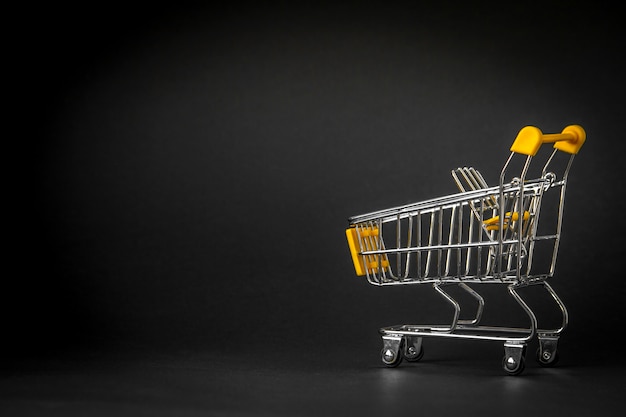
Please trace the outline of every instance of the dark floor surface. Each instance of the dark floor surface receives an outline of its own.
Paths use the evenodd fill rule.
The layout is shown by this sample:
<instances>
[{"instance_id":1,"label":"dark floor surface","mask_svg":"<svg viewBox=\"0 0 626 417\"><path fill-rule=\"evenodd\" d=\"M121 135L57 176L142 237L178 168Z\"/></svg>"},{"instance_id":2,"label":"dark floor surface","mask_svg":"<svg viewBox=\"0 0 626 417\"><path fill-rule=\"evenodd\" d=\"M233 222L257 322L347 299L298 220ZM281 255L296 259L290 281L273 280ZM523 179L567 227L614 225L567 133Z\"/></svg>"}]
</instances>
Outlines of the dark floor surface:
<instances>
[{"instance_id":1,"label":"dark floor surface","mask_svg":"<svg viewBox=\"0 0 626 417\"><path fill-rule=\"evenodd\" d=\"M457 415L461 416L516 415L602 416L621 415L625 395L624 367L588 357L583 362L567 346L561 347L561 360L555 368L542 368L529 356L525 372L518 377L506 376L500 366L503 348L496 343L425 340L425 357L418 363L403 363L396 369L384 368L371 345L352 350L340 346L332 347L326 351L308 346L291 346L260 350L252 345L248 349L205 349L156 349L143 346L126 346L118 349L84 350L80 353L34 360L6 361L0 373L0 416L40 415L53 416L171 416L228 416L429 415Z\"/></svg>"}]
</instances>

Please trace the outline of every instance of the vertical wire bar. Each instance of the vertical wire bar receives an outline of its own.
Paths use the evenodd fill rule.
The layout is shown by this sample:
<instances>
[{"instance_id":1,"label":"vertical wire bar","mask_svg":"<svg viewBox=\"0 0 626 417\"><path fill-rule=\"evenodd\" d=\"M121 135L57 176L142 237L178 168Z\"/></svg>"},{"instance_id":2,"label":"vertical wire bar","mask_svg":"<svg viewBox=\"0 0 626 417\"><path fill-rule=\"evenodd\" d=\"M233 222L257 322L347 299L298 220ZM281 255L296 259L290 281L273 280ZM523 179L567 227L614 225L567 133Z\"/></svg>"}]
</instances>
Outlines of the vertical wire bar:
<instances>
[{"instance_id":1,"label":"vertical wire bar","mask_svg":"<svg viewBox=\"0 0 626 417\"><path fill-rule=\"evenodd\" d=\"M472 249L471 245L474 241L473 239L474 227L475 219L473 215L472 210L470 210L468 216L468 223L469 221L468 230L468 246L466 256L466 261L465 272L464 276L470 275L470 270L472 254Z\"/></svg>"},{"instance_id":2,"label":"vertical wire bar","mask_svg":"<svg viewBox=\"0 0 626 417\"><path fill-rule=\"evenodd\" d=\"M375 223L371 221L366 224L365 233L366 231L367 235L365 240L367 249L369 251L376 251L377 245L374 237L373 232L375 228ZM371 270L371 274L377 278L377 280L382 281L376 270L373 268L370 268L370 265L373 265L376 260L376 254L372 254L367 256L367 260L366 267L369 272Z\"/></svg>"},{"instance_id":3,"label":"vertical wire bar","mask_svg":"<svg viewBox=\"0 0 626 417\"><path fill-rule=\"evenodd\" d=\"M408 218L407 231L408 235L407 236L407 243L406 247L408 248L411 247L412 243L413 220L414 215L410 215ZM408 278L410 271L410 263L412 253L407 251L406 255L405 266L405 271L403 277L404 279Z\"/></svg>"},{"instance_id":4,"label":"vertical wire bar","mask_svg":"<svg viewBox=\"0 0 626 417\"><path fill-rule=\"evenodd\" d=\"M479 223L477 227L479 228L478 233L478 241L479 245L477 248L477 270L476 274L479 279L481 279L482 265L482 250L483 252L482 243L483 239L484 203L484 199L481 199L480 208L480 214ZM487 270L489 267L489 258L488 256L486 266Z\"/></svg>"},{"instance_id":5,"label":"vertical wire bar","mask_svg":"<svg viewBox=\"0 0 626 417\"><path fill-rule=\"evenodd\" d=\"M529 229L532 219L531 215L534 211L532 208L537 197L537 193L536 189L533 189L532 192L527 195L524 200L524 207L523 205L521 216L518 216L519 226L520 232L522 235L522 240L523 244L522 248L524 255L522 261L520 265L520 274L524 261L527 263L530 261L528 250L531 240L529 237ZM528 220L524 220L524 216L527 211L529 214ZM527 272L524 276L528 276ZM541 191L544 188L540 188Z\"/></svg>"},{"instance_id":6,"label":"vertical wire bar","mask_svg":"<svg viewBox=\"0 0 626 417\"><path fill-rule=\"evenodd\" d=\"M433 245L434 239L435 216L436 216L434 210L431 214L430 218L429 231L429 238L428 245L429 247ZM427 257L425 273L424 277L428 277L430 273L430 269L432 260L432 251L429 249L427 253Z\"/></svg>"},{"instance_id":7,"label":"vertical wire bar","mask_svg":"<svg viewBox=\"0 0 626 417\"><path fill-rule=\"evenodd\" d=\"M356 228L359 247L361 253L368 250L367 243L367 236L363 236L363 231L364 227L363 224L358 224L354 226ZM371 277L368 267L368 261L369 255L363 255L362 257L364 270L365 270L368 281L370 278L377 282L376 277Z\"/></svg>"},{"instance_id":8,"label":"vertical wire bar","mask_svg":"<svg viewBox=\"0 0 626 417\"><path fill-rule=\"evenodd\" d=\"M509 245L509 249L507 251L507 271L513 271L513 264L515 261L515 269L517 277L521 277L522 252L524 248L523 243L523 235L522 231L523 221L523 214L525 210L527 197L524 194L523 179L520 182L520 188L511 206L510 215L507 230L510 234L507 239L515 239L518 241ZM514 222L513 217L516 213L518 220ZM526 169L523 170L522 178L525 177Z\"/></svg>"},{"instance_id":9,"label":"vertical wire bar","mask_svg":"<svg viewBox=\"0 0 626 417\"><path fill-rule=\"evenodd\" d=\"M417 211L416 234L416 243L418 248L421 247L422 237L422 220L421 211ZM417 275L418 279L422 279L422 268L421 264L422 258L422 250L418 249L416 256L417 270Z\"/></svg>"},{"instance_id":10,"label":"vertical wire bar","mask_svg":"<svg viewBox=\"0 0 626 417\"><path fill-rule=\"evenodd\" d=\"M510 227L511 223L511 219L506 217L506 213L511 213L510 216L511 216L515 209L519 196L519 190L517 194L512 192L506 196L507 200L507 206L505 206L505 211L500 215L505 218L503 229L503 240L512 240L514 236L512 231ZM504 263L506 258L506 271L503 272L508 273L511 269L511 252L515 249L515 245L516 244L513 243L505 245L506 249L501 255L501 260L504 265Z\"/></svg>"},{"instance_id":11,"label":"vertical wire bar","mask_svg":"<svg viewBox=\"0 0 626 417\"><path fill-rule=\"evenodd\" d=\"M439 211L438 234L437 241L437 245L441 247L443 235L443 208L444 207L440 206ZM443 252L441 248L437 249L437 276L441 278L441 266L442 262Z\"/></svg>"},{"instance_id":12,"label":"vertical wire bar","mask_svg":"<svg viewBox=\"0 0 626 417\"><path fill-rule=\"evenodd\" d=\"M511 204L510 216L507 223L505 220L505 239L511 239L511 241L514 237L514 231L513 226L512 217L516 209L519 205L520 196L518 191L517 195L514 199L514 203ZM510 244L512 245L508 245L507 254L507 271L510 271L512 268L512 254L515 249L515 244ZM507 234L510 233L510 236Z\"/></svg>"},{"instance_id":13,"label":"vertical wire bar","mask_svg":"<svg viewBox=\"0 0 626 417\"><path fill-rule=\"evenodd\" d=\"M500 205L499 209L500 213L499 220L499 229L498 234L499 238L498 247L498 252L496 268L496 274L500 277L502 270L502 260L501 258L503 249L504 233L504 214L506 213L505 204L504 189L503 191L505 177L505 173L515 153L512 151L504 166L501 172L499 182L499 195Z\"/></svg>"},{"instance_id":14,"label":"vertical wire bar","mask_svg":"<svg viewBox=\"0 0 626 417\"><path fill-rule=\"evenodd\" d=\"M524 183L526 175L532 159L532 156L528 156L526 162L522 171L520 182L520 195L522 200L520 202L519 200L520 210L518 213L518 221L523 225L524 197ZM521 226L518 232L517 260L516 274L518 281L521 280L522 258L522 240L523 236L521 232Z\"/></svg>"},{"instance_id":15,"label":"vertical wire bar","mask_svg":"<svg viewBox=\"0 0 626 417\"><path fill-rule=\"evenodd\" d=\"M535 238L537 231L541 202L545 191L545 188L542 186L539 191L539 195L534 198L530 205L529 211L530 213L528 222L527 226L527 230L529 230L529 248L527 257L526 276L530 276L531 274L533 255L534 257L535 242Z\"/></svg>"},{"instance_id":16,"label":"vertical wire bar","mask_svg":"<svg viewBox=\"0 0 626 417\"><path fill-rule=\"evenodd\" d=\"M378 235L376 241L377 251L379 251L377 258L378 263L377 264L377 269L381 275L382 279L385 280L387 279L387 274L383 266L383 260L386 255L383 255L380 251L385 249L383 239L382 240L383 232L383 226L382 219L377 220L378 231Z\"/></svg>"},{"instance_id":17,"label":"vertical wire bar","mask_svg":"<svg viewBox=\"0 0 626 417\"><path fill-rule=\"evenodd\" d=\"M401 218L400 213L397 214L396 237L396 248L399 249L401 248ZM402 254L398 251L396 254L396 278L399 278L400 275L401 263Z\"/></svg>"},{"instance_id":18,"label":"vertical wire bar","mask_svg":"<svg viewBox=\"0 0 626 417\"><path fill-rule=\"evenodd\" d=\"M376 243L373 236L373 232L375 228L374 222L368 222L365 227L365 231L367 234L365 241L366 243L366 247L368 251L376 251ZM371 272L372 275L375 276L378 281L382 282L381 277L377 273L377 272L374 268L370 268L370 264L372 266L376 259L376 255L372 254L367 256L366 269Z\"/></svg>"},{"instance_id":19,"label":"vertical wire bar","mask_svg":"<svg viewBox=\"0 0 626 417\"><path fill-rule=\"evenodd\" d=\"M459 202L458 219L457 244L461 245L462 241L462 232L463 226L462 222L463 210L463 206L461 202ZM462 252L460 245L457 249L457 267L456 276L461 277L461 270L462 258L461 260Z\"/></svg>"},{"instance_id":20,"label":"vertical wire bar","mask_svg":"<svg viewBox=\"0 0 626 417\"><path fill-rule=\"evenodd\" d=\"M449 246L453 243L454 231L454 225L457 208L455 205L451 210L450 221L450 225L448 233L448 241L447 245ZM446 259L444 275L449 276L452 251L451 249L446 249Z\"/></svg>"}]
</instances>

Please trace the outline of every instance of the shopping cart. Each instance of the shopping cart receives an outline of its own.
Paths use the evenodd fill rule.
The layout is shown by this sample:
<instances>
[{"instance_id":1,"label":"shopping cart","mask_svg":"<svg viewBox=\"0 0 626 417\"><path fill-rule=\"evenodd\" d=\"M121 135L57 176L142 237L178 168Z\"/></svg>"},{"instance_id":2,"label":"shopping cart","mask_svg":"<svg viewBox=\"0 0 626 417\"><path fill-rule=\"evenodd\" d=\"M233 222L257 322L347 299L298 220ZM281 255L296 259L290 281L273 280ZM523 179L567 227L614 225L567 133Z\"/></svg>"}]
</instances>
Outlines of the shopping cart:
<instances>
[{"instance_id":1,"label":"shopping cart","mask_svg":"<svg viewBox=\"0 0 626 417\"><path fill-rule=\"evenodd\" d=\"M537 359L540 365L548 367L557 363L557 342L568 322L568 314L564 304L547 281L554 273L562 226L564 199L568 175L574 158L584 143L586 135L582 127L571 124L559 134L543 134L537 127L527 126L521 130L510 149L510 154L500 173L499 185L489 187L479 171L466 167L453 170L452 176L460 192L442 197L351 217L346 234L356 274L367 278L368 283L378 286L429 284L453 307L454 313L451 323L443 325L397 325L380 329L383 343L382 361L386 366L395 367L403 360L418 362L424 354L422 337L443 337L504 342L503 370L514 376L524 371L527 344L536 335L538 339ZM530 320L529 327L505 327L480 325L486 300L469 284L489 284L507 284L508 293L522 308ZM520 288L541 285L555 302L562 316L559 329L539 329L536 315L518 292ZM471 319L460 319L460 304L444 288L450 285L458 286L478 303L475 313ZM544 143L554 143L554 150L548 153L542 169L531 163ZM540 210L548 195L554 196L550 215L540 218ZM560 176L550 171L558 158L562 172ZM538 171L536 178L527 179L531 166ZM521 171L518 177L509 178L510 171L517 173Z\"/></svg>"}]
</instances>

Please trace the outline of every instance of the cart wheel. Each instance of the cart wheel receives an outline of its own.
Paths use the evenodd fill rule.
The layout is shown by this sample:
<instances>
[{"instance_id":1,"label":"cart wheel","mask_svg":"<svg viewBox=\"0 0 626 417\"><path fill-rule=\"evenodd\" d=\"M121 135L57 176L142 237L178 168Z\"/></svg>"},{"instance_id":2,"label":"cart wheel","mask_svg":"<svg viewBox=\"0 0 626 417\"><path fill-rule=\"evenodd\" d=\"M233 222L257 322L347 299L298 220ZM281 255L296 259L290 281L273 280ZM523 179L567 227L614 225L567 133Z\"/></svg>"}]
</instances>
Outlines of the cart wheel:
<instances>
[{"instance_id":1,"label":"cart wheel","mask_svg":"<svg viewBox=\"0 0 626 417\"><path fill-rule=\"evenodd\" d=\"M408 361L409 362L417 362L421 360L423 358L424 354L424 349L423 345L420 344L419 349L412 345L409 345L404 351L404 359Z\"/></svg>"},{"instance_id":2,"label":"cart wheel","mask_svg":"<svg viewBox=\"0 0 626 417\"><path fill-rule=\"evenodd\" d=\"M545 367L552 367L557 364L559 360L559 356L558 351L551 352L546 350L541 355L541 348L538 348L536 352L536 359L540 366Z\"/></svg>"},{"instance_id":3,"label":"cart wheel","mask_svg":"<svg viewBox=\"0 0 626 417\"><path fill-rule=\"evenodd\" d=\"M391 349L387 348L383 348L381 352L381 359L383 363L386 366L390 368L394 368L398 366L402 362L403 356L399 351L395 351Z\"/></svg>"},{"instance_id":4,"label":"cart wheel","mask_svg":"<svg viewBox=\"0 0 626 417\"><path fill-rule=\"evenodd\" d=\"M504 370L507 374L512 376L516 376L520 374L524 371L525 367L525 359L522 355L519 360L515 360L513 357L504 355L503 359L502 364Z\"/></svg>"}]
</instances>

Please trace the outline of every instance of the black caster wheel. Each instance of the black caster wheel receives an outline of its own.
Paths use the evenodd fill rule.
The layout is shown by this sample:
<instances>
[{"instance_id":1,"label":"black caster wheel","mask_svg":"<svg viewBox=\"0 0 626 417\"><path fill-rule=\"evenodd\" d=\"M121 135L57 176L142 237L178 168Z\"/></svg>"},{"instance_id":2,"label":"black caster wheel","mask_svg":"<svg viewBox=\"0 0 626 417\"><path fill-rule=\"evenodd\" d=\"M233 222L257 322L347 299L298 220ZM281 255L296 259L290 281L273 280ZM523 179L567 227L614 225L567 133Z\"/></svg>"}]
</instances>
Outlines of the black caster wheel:
<instances>
[{"instance_id":1,"label":"black caster wheel","mask_svg":"<svg viewBox=\"0 0 626 417\"><path fill-rule=\"evenodd\" d=\"M505 355L502 362L503 369L507 374L511 376L515 376L519 375L524 371L525 367L525 360L523 356L518 360L516 360L512 357L508 357Z\"/></svg>"},{"instance_id":2,"label":"black caster wheel","mask_svg":"<svg viewBox=\"0 0 626 417\"><path fill-rule=\"evenodd\" d=\"M423 358L424 354L424 350L423 346L420 346L419 350L414 346L408 346L404 351L404 359L409 362L417 362L421 360Z\"/></svg>"},{"instance_id":3,"label":"black caster wheel","mask_svg":"<svg viewBox=\"0 0 626 417\"><path fill-rule=\"evenodd\" d=\"M395 351L391 349L387 348L387 349L384 348L381 352L381 359L384 365L390 368L394 368L398 366L402 362L403 356L399 351Z\"/></svg>"},{"instance_id":4,"label":"black caster wheel","mask_svg":"<svg viewBox=\"0 0 626 417\"><path fill-rule=\"evenodd\" d=\"M545 367L552 367L557 364L559 360L559 356L558 351L552 351L544 350L543 355L540 348L538 348L536 352L536 359L540 366Z\"/></svg>"}]
</instances>

